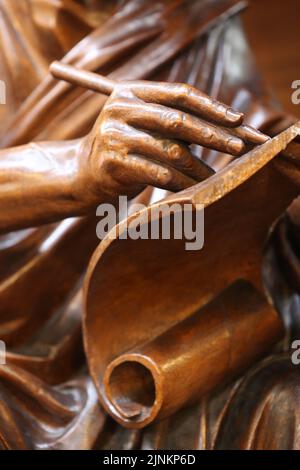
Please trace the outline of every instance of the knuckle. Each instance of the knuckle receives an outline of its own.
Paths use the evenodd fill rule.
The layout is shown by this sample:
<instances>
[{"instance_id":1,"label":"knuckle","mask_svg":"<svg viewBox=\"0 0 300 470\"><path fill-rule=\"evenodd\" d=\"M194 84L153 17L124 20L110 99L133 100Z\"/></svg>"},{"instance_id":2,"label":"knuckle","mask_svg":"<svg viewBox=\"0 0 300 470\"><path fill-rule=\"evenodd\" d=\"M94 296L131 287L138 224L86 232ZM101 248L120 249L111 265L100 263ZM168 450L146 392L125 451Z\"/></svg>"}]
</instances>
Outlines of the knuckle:
<instances>
[{"instance_id":1,"label":"knuckle","mask_svg":"<svg viewBox=\"0 0 300 470\"><path fill-rule=\"evenodd\" d=\"M107 125L103 124L101 132L101 138L102 146L108 151L112 150L121 154L123 154L127 152L128 145L127 144L126 139L124 139L124 133L114 125L108 124Z\"/></svg>"},{"instance_id":2,"label":"knuckle","mask_svg":"<svg viewBox=\"0 0 300 470\"><path fill-rule=\"evenodd\" d=\"M106 144L110 143L113 139L114 137L115 129L114 124L110 121L103 121L100 127L100 133L102 140L103 143Z\"/></svg>"},{"instance_id":3,"label":"knuckle","mask_svg":"<svg viewBox=\"0 0 300 470\"><path fill-rule=\"evenodd\" d=\"M227 110L225 106L223 104L216 100L213 100L212 103L212 107L215 108L216 112L220 114L227 114Z\"/></svg>"},{"instance_id":4,"label":"knuckle","mask_svg":"<svg viewBox=\"0 0 300 470\"><path fill-rule=\"evenodd\" d=\"M175 89L175 94L177 97L177 101L179 105L185 104L189 97L192 93L192 88L190 85L182 83L183 84L178 84Z\"/></svg>"},{"instance_id":5,"label":"knuckle","mask_svg":"<svg viewBox=\"0 0 300 470\"><path fill-rule=\"evenodd\" d=\"M107 101L103 109L101 114L103 118L108 118L113 116L116 110L117 106L117 100L111 99L108 101Z\"/></svg>"},{"instance_id":6,"label":"knuckle","mask_svg":"<svg viewBox=\"0 0 300 470\"><path fill-rule=\"evenodd\" d=\"M174 131L181 130L183 126L184 122L184 114L180 112L168 111L163 117L163 118L167 123L167 125L169 129Z\"/></svg>"},{"instance_id":7,"label":"knuckle","mask_svg":"<svg viewBox=\"0 0 300 470\"><path fill-rule=\"evenodd\" d=\"M122 165L122 160L118 154L114 152L111 151L106 153L105 158L103 164L103 168L106 172L111 174L112 175L117 171L120 169L120 165Z\"/></svg>"},{"instance_id":8,"label":"knuckle","mask_svg":"<svg viewBox=\"0 0 300 470\"><path fill-rule=\"evenodd\" d=\"M206 143L212 143L214 139L214 135L211 129L204 127L202 131L202 136Z\"/></svg>"},{"instance_id":9,"label":"knuckle","mask_svg":"<svg viewBox=\"0 0 300 470\"><path fill-rule=\"evenodd\" d=\"M103 139L108 141L112 139L113 140L123 141L127 134L126 132L127 128L126 123L125 125L124 120L113 118L109 118L105 119L104 118L100 124L99 129L100 134Z\"/></svg>"},{"instance_id":10,"label":"knuckle","mask_svg":"<svg viewBox=\"0 0 300 470\"><path fill-rule=\"evenodd\" d=\"M116 166L117 160L116 155L112 152L107 152L105 156L104 165L104 166L106 170L110 170Z\"/></svg>"},{"instance_id":11,"label":"knuckle","mask_svg":"<svg viewBox=\"0 0 300 470\"><path fill-rule=\"evenodd\" d=\"M112 117L116 116L120 117L122 116L124 112L124 108L126 107L123 99L118 97L111 97L106 103L104 107L102 112L102 116L107 117Z\"/></svg>"},{"instance_id":12,"label":"knuckle","mask_svg":"<svg viewBox=\"0 0 300 470\"><path fill-rule=\"evenodd\" d=\"M208 98L210 103L212 107L217 108L220 104L216 99L212 98Z\"/></svg>"},{"instance_id":13,"label":"knuckle","mask_svg":"<svg viewBox=\"0 0 300 470\"><path fill-rule=\"evenodd\" d=\"M173 178L172 173L168 168L160 167L157 172L156 178L162 185L167 186L170 184L171 184Z\"/></svg>"},{"instance_id":14,"label":"knuckle","mask_svg":"<svg viewBox=\"0 0 300 470\"><path fill-rule=\"evenodd\" d=\"M172 161L177 161L181 159L183 154L182 150L179 144L174 143L170 145L167 152L168 154L169 159L174 160Z\"/></svg>"},{"instance_id":15,"label":"knuckle","mask_svg":"<svg viewBox=\"0 0 300 470\"><path fill-rule=\"evenodd\" d=\"M227 111L227 107L217 100L212 98L209 98L207 101L208 106L216 113L221 116L225 115L226 116Z\"/></svg>"}]
</instances>

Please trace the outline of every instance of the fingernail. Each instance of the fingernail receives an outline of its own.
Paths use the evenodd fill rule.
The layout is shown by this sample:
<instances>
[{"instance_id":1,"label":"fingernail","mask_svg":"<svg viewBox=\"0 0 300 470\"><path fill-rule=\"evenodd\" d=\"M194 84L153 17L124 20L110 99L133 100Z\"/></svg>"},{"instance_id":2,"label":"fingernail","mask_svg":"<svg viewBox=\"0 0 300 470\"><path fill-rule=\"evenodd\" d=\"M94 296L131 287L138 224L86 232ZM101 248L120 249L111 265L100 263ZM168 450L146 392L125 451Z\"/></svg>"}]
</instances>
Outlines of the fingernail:
<instances>
[{"instance_id":1,"label":"fingernail","mask_svg":"<svg viewBox=\"0 0 300 470\"><path fill-rule=\"evenodd\" d=\"M259 139L261 143L264 143L271 139L269 136L264 134L260 132L259 132L255 135L257 135L258 141Z\"/></svg>"},{"instance_id":2,"label":"fingernail","mask_svg":"<svg viewBox=\"0 0 300 470\"><path fill-rule=\"evenodd\" d=\"M271 139L271 137L262 133L261 132L261 136L260 136L262 144L263 143L265 143Z\"/></svg>"},{"instance_id":3,"label":"fingernail","mask_svg":"<svg viewBox=\"0 0 300 470\"><path fill-rule=\"evenodd\" d=\"M226 112L226 116L228 120L234 123L240 124L239 123L243 121L243 114L231 108L227 108Z\"/></svg>"},{"instance_id":4,"label":"fingernail","mask_svg":"<svg viewBox=\"0 0 300 470\"><path fill-rule=\"evenodd\" d=\"M243 126L242 126L245 132L245 136L246 138L248 137L250 141L254 142L252 143L262 144L266 142L271 138L260 131L250 126L246 125Z\"/></svg>"}]
</instances>

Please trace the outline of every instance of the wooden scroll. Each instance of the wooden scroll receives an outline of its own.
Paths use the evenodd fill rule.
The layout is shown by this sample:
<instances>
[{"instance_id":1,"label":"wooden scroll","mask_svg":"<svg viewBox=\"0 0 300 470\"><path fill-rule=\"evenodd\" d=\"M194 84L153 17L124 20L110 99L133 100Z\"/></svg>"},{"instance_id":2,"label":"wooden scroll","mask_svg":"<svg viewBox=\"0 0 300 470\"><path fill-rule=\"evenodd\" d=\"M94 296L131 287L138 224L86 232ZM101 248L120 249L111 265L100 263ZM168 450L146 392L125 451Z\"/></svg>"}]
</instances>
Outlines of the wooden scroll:
<instances>
[{"instance_id":1,"label":"wooden scroll","mask_svg":"<svg viewBox=\"0 0 300 470\"><path fill-rule=\"evenodd\" d=\"M101 242L91 261L85 283L85 305L84 332L86 353L91 374L96 385L101 402L108 412L122 424L134 427L142 426L159 414L160 406L156 404L138 411L130 402L120 406L133 391L128 390L130 380L125 381L122 372L115 379L114 368L135 351L149 364L150 359L145 359L150 348L151 356L157 358L159 339L163 334L168 346L168 334L172 335L170 328L189 317L237 279L242 278L251 282L259 291L263 292L261 269L263 247L270 227L298 193L300 181L300 172L296 165L290 167L289 178L282 170L280 153L300 132L298 123L268 142L246 154L206 181L157 203L157 208L169 207L176 202L180 204L191 203L196 211L196 204L205 204L205 240L203 249L198 251L185 251L185 240L121 239L126 227L137 215L133 214L119 225L116 234L110 234ZM138 215L145 224L150 224L150 207ZM176 389L178 377L174 374L166 386L168 390ZM188 389L185 394L178 406L185 404L191 399ZM155 377L149 400L153 403L153 387L161 381ZM262 342L266 340L264 331L257 332ZM135 377L135 371L129 368L128 373ZM162 392L154 395L163 401ZM233 343L231 348L240 348L240 344ZM144 380L151 380L147 372ZM177 406L171 400L170 408ZM186 375L188 370L183 367Z\"/></svg>"},{"instance_id":2,"label":"wooden scroll","mask_svg":"<svg viewBox=\"0 0 300 470\"><path fill-rule=\"evenodd\" d=\"M107 366L104 377L104 388L111 412L119 417L121 423L130 427L142 427L155 420L171 415L187 404L195 402L220 385L225 384L266 354L283 334L283 326L277 314L260 294L248 283L238 281L194 314L177 323L168 330L148 342L121 355Z\"/></svg>"}]
</instances>

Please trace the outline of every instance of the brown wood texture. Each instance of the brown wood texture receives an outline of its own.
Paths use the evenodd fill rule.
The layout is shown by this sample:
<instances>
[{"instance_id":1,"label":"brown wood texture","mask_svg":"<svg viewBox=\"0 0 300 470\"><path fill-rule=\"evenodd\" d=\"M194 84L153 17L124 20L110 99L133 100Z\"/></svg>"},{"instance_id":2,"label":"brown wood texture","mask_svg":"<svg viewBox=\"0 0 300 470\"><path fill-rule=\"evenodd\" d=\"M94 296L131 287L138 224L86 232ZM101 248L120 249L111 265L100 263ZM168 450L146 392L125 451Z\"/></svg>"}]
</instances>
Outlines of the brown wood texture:
<instances>
[{"instance_id":1,"label":"brown wood texture","mask_svg":"<svg viewBox=\"0 0 300 470\"><path fill-rule=\"evenodd\" d=\"M300 5L298 0L286 0L284 3L280 0L249 0L249 7L243 16L243 22L250 46L254 54L263 76L267 83L270 90L283 106L285 110L299 117L300 117L300 105L293 104L291 100L291 85L294 80L299 80L300 72L300 59L298 51L300 44L300 34L298 24L298 20L300 12Z\"/></svg>"},{"instance_id":2,"label":"brown wood texture","mask_svg":"<svg viewBox=\"0 0 300 470\"><path fill-rule=\"evenodd\" d=\"M225 384L266 354L281 337L283 332L282 324L277 314L249 283L238 281L195 313L180 321L162 333L142 345L137 345L115 359L107 366L104 377L104 395L114 416L118 417L121 423L134 427L145 426L153 421L173 414L188 404L197 401L221 384ZM125 303L124 310L128 308Z\"/></svg>"},{"instance_id":3,"label":"brown wood texture","mask_svg":"<svg viewBox=\"0 0 300 470\"><path fill-rule=\"evenodd\" d=\"M250 281L263 291L261 272L263 247L270 227L299 192L300 174L298 167L294 167L293 180L281 173L281 161L277 162L275 157L282 150L299 134L299 123L232 163L207 180L157 204L157 211L153 213L153 205L138 214L140 224L151 225L153 217L162 218L166 217L164 210L177 202L182 206L189 203L196 209L196 204L203 204L205 208L205 244L201 251L185 251L185 240L124 239L122 235L130 221L134 220L136 213L120 224L115 233L107 236L98 247L91 261L85 283L86 313L84 324L85 346L91 372L104 406L122 424L131 426L147 424L149 416L141 414L141 422L134 415L132 420L119 410L107 394L108 388L106 374L111 374L111 361L117 364L137 349L144 348L144 344L163 334L176 323L189 316L237 279L242 278ZM140 352L142 363L150 364L147 356ZM281 198L275 196L278 187L282 188ZM193 371L195 361L191 360L189 369ZM170 346L170 364L172 364L172 346ZM126 336L123 330L123 324L127 325ZM124 377L120 374L119 381L124 381ZM125 401L127 391L120 401Z\"/></svg>"}]
</instances>

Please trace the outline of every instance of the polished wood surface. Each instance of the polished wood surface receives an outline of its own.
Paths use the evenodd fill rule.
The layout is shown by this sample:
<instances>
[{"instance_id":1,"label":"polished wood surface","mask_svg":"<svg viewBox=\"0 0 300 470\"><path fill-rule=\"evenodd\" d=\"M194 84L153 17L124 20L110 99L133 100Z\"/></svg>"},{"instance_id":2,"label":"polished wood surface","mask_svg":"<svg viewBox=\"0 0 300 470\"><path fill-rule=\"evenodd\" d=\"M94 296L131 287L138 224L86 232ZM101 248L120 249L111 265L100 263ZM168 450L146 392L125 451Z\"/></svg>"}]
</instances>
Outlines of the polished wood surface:
<instances>
[{"instance_id":1,"label":"polished wood surface","mask_svg":"<svg viewBox=\"0 0 300 470\"><path fill-rule=\"evenodd\" d=\"M85 346L91 374L97 386L99 395L104 406L120 423L133 427L147 424L158 409L141 413L141 421L133 415L133 421L115 406L107 381L113 367L132 358L137 349L142 364L149 368L148 348L163 335L167 339L169 330L176 323L184 339L187 335L183 325L181 330L177 323L187 318L239 278L248 279L263 293L261 273L263 248L270 227L299 192L300 182L299 166L294 167L291 179L282 172L281 157L275 158L300 132L298 123L265 144L253 150L203 182L157 203L157 211L153 214L153 205L139 214L140 225L150 225L154 217L161 218L168 217L165 209L177 203L181 205L190 204L196 209L196 204L205 204L205 243L203 249L194 252L185 250L185 239L144 239L132 240L123 236L135 214L119 224L115 233L107 235L93 255L85 281L85 307L84 328ZM167 373L172 368L174 351L170 345L170 353L166 353L166 364L169 357L170 365L160 365ZM159 346L151 363L162 360L169 343L166 339L161 358ZM124 394L118 398L129 406L130 390L123 386ZM215 346L222 338L216 327L216 336L212 342ZM245 338L234 344L238 352L243 346ZM282 189L282 198L276 198L277 187ZM188 370L193 370L195 361L191 361ZM276 321L273 330L268 325L267 330L276 332ZM133 391L137 380L133 374ZM157 373L150 368L157 382ZM125 378L120 375L118 380L123 383ZM124 322L127 326L125 336L123 329ZM205 365L211 370L208 360ZM216 225L223 228L216 231ZM189 401L188 391L185 401Z\"/></svg>"},{"instance_id":2,"label":"polished wood surface","mask_svg":"<svg viewBox=\"0 0 300 470\"><path fill-rule=\"evenodd\" d=\"M197 401L220 385L224 385L266 354L279 340L283 333L282 324L278 316L262 296L257 293L250 284L240 281L231 286L197 312L182 320L141 346L137 345L108 364L104 378L105 394L115 417L124 425L131 427L140 427L173 414L186 405Z\"/></svg>"}]
</instances>

